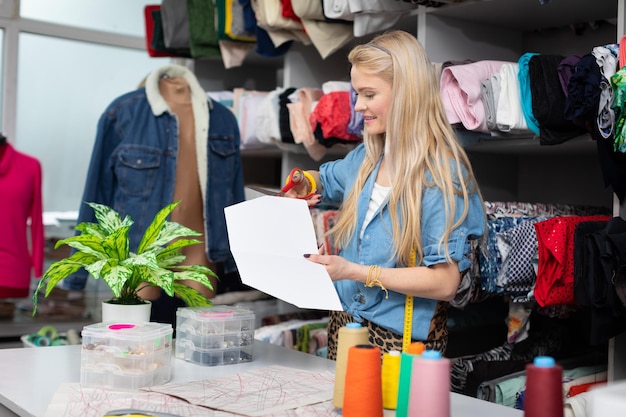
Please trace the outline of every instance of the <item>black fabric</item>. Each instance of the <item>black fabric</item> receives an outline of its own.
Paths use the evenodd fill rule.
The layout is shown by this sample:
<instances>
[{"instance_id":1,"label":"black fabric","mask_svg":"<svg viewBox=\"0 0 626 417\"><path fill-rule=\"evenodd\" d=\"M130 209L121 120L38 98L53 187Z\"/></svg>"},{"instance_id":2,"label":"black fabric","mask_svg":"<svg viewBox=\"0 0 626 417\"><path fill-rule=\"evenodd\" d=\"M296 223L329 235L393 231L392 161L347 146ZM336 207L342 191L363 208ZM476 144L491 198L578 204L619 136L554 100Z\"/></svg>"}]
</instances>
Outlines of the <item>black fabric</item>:
<instances>
[{"instance_id":1,"label":"black fabric","mask_svg":"<svg viewBox=\"0 0 626 417\"><path fill-rule=\"evenodd\" d=\"M278 95L279 107L279 112L278 116L279 122L279 129L281 136L281 141L285 143L295 143L293 135L290 128L289 111L287 104L291 102L289 97L297 88L290 87L285 89L282 93Z\"/></svg>"},{"instance_id":2,"label":"black fabric","mask_svg":"<svg viewBox=\"0 0 626 417\"><path fill-rule=\"evenodd\" d=\"M334 137L324 137L322 126L322 124L318 122L315 126L313 133L315 140L320 144L327 148L330 148L336 144L344 144L355 143L353 142L347 141L340 138Z\"/></svg>"},{"instance_id":3,"label":"black fabric","mask_svg":"<svg viewBox=\"0 0 626 417\"><path fill-rule=\"evenodd\" d=\"M618 298L612 297L612 310L621 317L626 319L626 293L625 295L626 287L626 221L620 217L615 217L607 224L607 241L608 239L611 254L610 261L613 268L613 272L611 281L612 285L612 290Z\"/></svg>"},{"instance_id":4,"label":"black fabric","mask_svg":"<svg viewBox=\"0 0 626 417\"><path fill-rule=\"evenodd\" d=\"M594 120L597 115L601 90L600 89L600 83L602 79L601 71L593 55L590 53L583 56L575 65L568 84L568 93L565 103L564 114L565 118L581 126L587 126L587 121Z\"/></svg>"},{"instance_id":5,"label":"black fabric","mask_svg":"<svg viewBox=\"0 0 626 417\"><path fill-rule=\"evenodd\" d=\"M599 345L607 343L609 339L626 330L626 309L616 290L616 282L621 284L626 278L626 221L619 217L614 217L602 227L597 224L588 224L578 225L575 231L574 239L575 251L581 259L575 259L574 270L575 281L574 286L576 301L589 309L590 322L589 327L590 333L589 340L592 345Z\"/></svg>"},{"instance_id":6,"label":"black fabric","mask_svg":"<svg viewBox=\"0 0 626 417\"><path fill-rule=\"evenodd\" d=\"M574 66L572 75L569 81L564 113L565 118L573 121L576 125L584 126L586 130L596 142L598 159L602 173L605 186L611 187L622 204L626 195L626 154L613 151L613 140L603 138L598 129L596 118L598 113L601 90L600 85L602 74L593 54L586 54Z\"/></svg>"},{"instance_id":7,"label":"black fabric","mask_svg":"<svg viewBox=\"0 0 626 417\"><path fill-rule=\"evenodd\" d=\"M577 225L574 232L574 293L575 301L579 304L587 307L591 306L591 295L594 293L593 288L594 281L592 277L603 275L600 261L600 252L598 246L587 241L593 239L592 234L602 231L606 226L607 222L601 221L592 221L590 222L582 222Z\"/></svg>"},{"instance_id":8,"label":"black fabric","mask_svg":"<svg viewBox=\"0 0 626 417\"><path fill-rule=\"evenodd\" d=\"M554 55L536 54L529 59L528 71L532 101L532 111L539 125L540 131L540 145L553 145L562 143L585 132L580 126L576 126L572 121L566 119L564 113L566 96L563 92L558 70L559 64L563 61L564 57L560 55Z\"/></svg>"},{"instance_id":9,"label":"black fabric","mask_svg":"<svg viewBox=\"0 0 626 417\"><path fill-rule=\"evenodd\" d=\"M592 134L596 142L597 152L599 162L603 177L604 183L607 188L609 185L622 204L626 195L626 153L614 152L613 145L613 141L608 139L601 138L596 130L595 135Z\"/></svg>"}]
</instances>

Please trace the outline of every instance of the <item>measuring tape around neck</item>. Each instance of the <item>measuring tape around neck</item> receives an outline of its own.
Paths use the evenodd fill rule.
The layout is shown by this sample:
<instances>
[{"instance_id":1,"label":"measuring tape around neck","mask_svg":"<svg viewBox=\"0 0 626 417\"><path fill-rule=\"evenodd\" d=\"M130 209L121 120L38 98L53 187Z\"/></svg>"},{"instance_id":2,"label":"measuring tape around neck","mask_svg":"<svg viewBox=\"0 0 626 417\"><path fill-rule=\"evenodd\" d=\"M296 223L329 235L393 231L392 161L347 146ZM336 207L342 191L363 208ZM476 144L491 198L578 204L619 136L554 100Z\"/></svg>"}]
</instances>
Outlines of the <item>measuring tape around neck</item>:
<instances>
[{"instance_id":1,"label":"measuring tape around neck","mask_svg":"<svg viewBox=\"0 0 626 417\"><path fill-rule=\"evenodd\" d=\"M412 339L412 330L413 308L413 296L406 295L405 307L402 349L403 353L407 351ZM408 267L414 267L416 264L416 250L412 249L410 257Z\"/></svg>"}]
</instances>

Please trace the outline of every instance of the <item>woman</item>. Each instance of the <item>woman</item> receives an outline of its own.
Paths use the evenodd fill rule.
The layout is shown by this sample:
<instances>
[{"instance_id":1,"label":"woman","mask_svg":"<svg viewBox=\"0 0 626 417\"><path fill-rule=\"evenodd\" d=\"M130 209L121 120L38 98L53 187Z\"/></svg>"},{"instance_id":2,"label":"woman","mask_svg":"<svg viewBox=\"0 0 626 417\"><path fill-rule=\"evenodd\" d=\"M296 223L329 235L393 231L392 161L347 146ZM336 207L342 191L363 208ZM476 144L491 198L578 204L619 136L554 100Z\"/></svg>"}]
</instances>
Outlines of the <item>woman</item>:
<instances>
[{"instance_id":1,"label":"woman","mask_svg":"<svg viewBox=\"0 0 626 417\"><path fill-rule=\"evenodd\" d=\"M413 296L412 341L423 341L427 348L445 353L447 342L447 302L455 296L462 274L471 266L467 256L473 240L483 235L486 225L483 203L469 161L448 122L440 99L437 73L419 42L407 32L393 31L375 37L371 42L355 47L349 54L352 86L358 94L354 110L363 114L364 122L363 142L343 159L322 164L319 171L304 171L305 180L285 192L286 197L301 197L317 191L309 200L310 206L322 202L341 203L341 213L330 233L340 250L339 255L304 254L311 261L324 265L337 289L344 311L331 313L328 330L328 357L335 360L338 329L353 320L368 327L370 343L381 348L381 352L402 348L406 295Z\"/></svg>"}]
</instances>

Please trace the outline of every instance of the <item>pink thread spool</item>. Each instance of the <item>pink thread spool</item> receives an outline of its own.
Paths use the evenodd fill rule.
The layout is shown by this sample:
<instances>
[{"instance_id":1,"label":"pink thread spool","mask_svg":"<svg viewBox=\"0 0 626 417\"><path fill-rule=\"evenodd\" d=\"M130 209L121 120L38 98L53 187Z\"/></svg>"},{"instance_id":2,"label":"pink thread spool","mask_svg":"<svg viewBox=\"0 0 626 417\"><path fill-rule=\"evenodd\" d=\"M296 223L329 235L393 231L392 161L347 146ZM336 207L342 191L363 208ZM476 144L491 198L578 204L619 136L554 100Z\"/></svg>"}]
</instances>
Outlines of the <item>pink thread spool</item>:
<instances>
[{"instance_id":1,"label":"pink thread spool","mask_svg":"<svg viewBox=\"0 0 626 417\"><path fill-rule=\"evenodd\" d=\"M556 365L554 359L548 356L537 356L531 364L526 365L526 386L524 398L524 417L564 417L564 407L562 389L562 374L563 370L560 365Z\"/></svg>"},{"instance_id":2,"label":"pink thread spool","mask_svg":"<svg viewBox=\"0 0 626 417\"><path fill-rule=\"evenodd\" d=\"M442 357L440 352L433 350L425 350L420 357L415 357L413 360L408 411L408 417L450 417L450 373L451 365L449 359Z\"/></svg>"}]
</instances>

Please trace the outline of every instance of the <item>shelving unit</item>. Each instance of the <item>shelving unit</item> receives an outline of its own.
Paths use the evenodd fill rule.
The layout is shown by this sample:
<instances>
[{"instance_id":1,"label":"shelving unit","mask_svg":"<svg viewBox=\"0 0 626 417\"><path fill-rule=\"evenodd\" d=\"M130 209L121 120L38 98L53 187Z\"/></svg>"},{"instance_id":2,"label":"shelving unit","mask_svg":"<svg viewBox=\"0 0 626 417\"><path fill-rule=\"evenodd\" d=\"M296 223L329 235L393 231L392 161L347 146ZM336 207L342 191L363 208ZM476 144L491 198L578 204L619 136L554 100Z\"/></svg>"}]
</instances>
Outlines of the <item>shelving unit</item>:
<instances>
[{"instance_id":1,"label":"shelving unit","mask_svg":"<svg viewBox=\"0 0 626 417\"><path fill-rule=\"evenodd\" d=\"M516 62L524 52L568 55L588 53L595 46L617 42L625 32L626 15L625 0L552 0L543 5L537 0L466 0L435 8L421 6L401 20L395 27L415 33L433 62L461 60L499 60ZM526 201L550 203L584 204L614 208L614 214L626 216L626 208L615 205L613 192L604 185L594 143L587 134L559 145L542 146L536 138L526 137L506 139L484 137L478 144L467 148L485 199L490 200ZM277 86L318 87L328 80L348 80L349 70L345 54L354 44L366 42L368 38L360 38L324 60L313 47L294 44L285 56L275 61L277 65L271 70L264 61L259 73L253 63L256 80L220 73L222 86L226 88L241 87L271 90ZM280 166L272 176L280 181L293 167L316 168L321 162L339 157L341 153L330 153L321 161L313 161L302 148L293 150L243 151L242 156L250 162L256 157L271 158ZM609 355L609 376L612 380L626 379L626 335L620 335L611 341ZM203 83L214 76L206 63L196 64L196 72Z\"/></svg>"}]
</instances>

